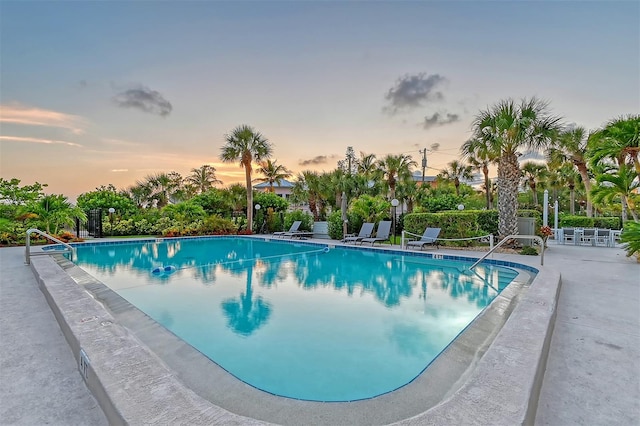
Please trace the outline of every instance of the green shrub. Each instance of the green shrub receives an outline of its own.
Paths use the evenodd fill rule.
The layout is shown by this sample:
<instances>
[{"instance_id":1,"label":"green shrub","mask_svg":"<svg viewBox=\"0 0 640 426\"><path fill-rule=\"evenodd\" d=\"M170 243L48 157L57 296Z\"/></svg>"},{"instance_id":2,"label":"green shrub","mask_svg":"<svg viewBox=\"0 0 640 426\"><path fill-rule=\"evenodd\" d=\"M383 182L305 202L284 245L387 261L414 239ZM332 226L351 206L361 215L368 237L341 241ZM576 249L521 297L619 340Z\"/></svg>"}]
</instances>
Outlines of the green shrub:
<instances>
[{"instance_id":1,"label":"green shrub","mask_svg":"<svg viewBox=\"0 0 640 426\"><path fill-rule=\"evenodd\" d=\"M520 250L519 254L524 255L538 255L538 253L537 249L531 246L525 246Z\"/></svg>"},{"instance_id":2,"label":"green shrub","mask_svg":"<svg viewBox=\"0 0 640 426\"><path fill-rule=\"evenodd\" d=\"M624 244L623 248L625 249L627 256L631 256L635 254L636 256L640 255L640 222L631 221L627 221L624 226L623 230L621 234L621 240Z\"/></svg>"},{"instance_id":3,"label":"green shrub","mask_svg":"<svg viewBox=\"0 0 640 426\"><path fill-rule=\"evenodd\" d=\"M478 222L478 212L457 212L423 213L415 213L407 214L404 219L404 226L405 230L414 234L421 235L427 227L441 228L439 238L449 239L479 237L487 234L487 232L481 229ZM442 241L440 245L446 245L462 247L467 247L476 244L478 240L467 240L463 241Z\"/></svg>"},{"instance_id":4,"label":"green shrub","mask_svg":"<svg viewBox=\"0 0 640 426\"><path fill-rule=\"evenodd\" d=\"M302 222L298 230L312 231L313 227L313 216L300 210L295 210L286 213L284 217L284 230L289 230L294 221L300 220Z\"/></svg>"},{"instance_id":5,"label":"green shrub","mask_svg":"<svg viewBox=\"0 0 640 426\"><path fill-rule=\"evenodd\" d=\"M211 215L204 220L198 229L201 234L212 234L216 235L233 234L237 233L238 227L231 220L223 218L218 215Z\"/></svg>"},{"instance_id":6,"label":"green shrub","mask_svg":"<svg viewBox=\"0 0 640 426\"><path fill-rule=\"evenodd\" d=\"M482 210L478 212L478 223L481 229L487 233L496 236L498 235L498 210Z\"/></svg>"},{"instance_id":7,"label":"green shrub","mask_svg":"<svg viewBox=\"0 0 640 426\"><path fill-rule=\"evenodd\" d=\"M585 216L571 215L561 215L559 218L559 227L576 227L614 229L621 229L621 221L619 217L608 216L591 218Z\"/></svg>"}]
</instances>

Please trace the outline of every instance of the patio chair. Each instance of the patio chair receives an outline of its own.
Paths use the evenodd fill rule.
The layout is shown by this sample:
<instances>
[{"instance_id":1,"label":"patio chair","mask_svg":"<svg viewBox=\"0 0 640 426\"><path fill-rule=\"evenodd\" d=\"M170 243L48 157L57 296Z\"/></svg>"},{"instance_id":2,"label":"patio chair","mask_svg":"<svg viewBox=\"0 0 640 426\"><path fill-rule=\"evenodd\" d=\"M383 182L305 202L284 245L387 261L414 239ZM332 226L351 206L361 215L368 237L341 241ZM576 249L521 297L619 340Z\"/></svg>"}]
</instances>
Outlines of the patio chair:
<instances>
[{"instance_id":1,"label":"patio chair","mask_svg":"<svg viewBox=\"0 0 640 426\"><path fill-rule=\"evenodd\" d=\"M375 237L366 238L360 239L360 244L366 243L371 243L372 247L376 242L381 242L390 241L391 221L381 221L378 226Z\"/></svg>"},{"instance_id":2,"label":"patio chair","mask_svg":"<svg viewBox=\"0 0 640 426\"><path fill-rule=\"evenodd\" d=\"M341 241L347 243L351 242L355 243L360 241L365 238L370 238L373 232L375 224L367 222L362 224L359 234L356 236L347 236Z\"/></svg>"},{"instance_id":3,"label":"patio chair","mask_svg":"<svg viewBox=\"0 0 640 426\"><path fill-rule=\"evenodd\" d=\"M575 236L575 229L573 228L562 228L562 232L563 238L562 243L564 244L569 241L570 241L574 244L576 243Z\"/></svg>"},{"instance_id":4,"label":"patio chair","mask_svg":"<svg viewBox=\"0 0 640 426\"><path fill-rule=\"evenodd\" d=\"M440 234L441 228L433 228L427 227L424 232L422 236L419 240L414 241L410 241L406 243L407 248L412 247L418 247L422 250L425 245L430 246L428 245L434 246L438 248L437 238Z\"/></svg>"},{"instance_id":5,"label":"patio chair","mask_svg":"<svg viewBox=\"0 0 640 426\"><path fill-rule=\"evenodd\" d=\"M603 246L610 247L611 245L611 230L609 229L598 229L596 230L595 241L595 245L598 246Z\"/></svg>"},{"instance_id":6,"label":"patio chair","mask_svg":"<svg viewBox=\"0 0 640 426\"><path fill-rule=\"evenodd\" d=\"M283 237L294 232L297 232L301 224L301 221L294 221L288 231L284 231L274 232L273 235Z\"/></svg>"},{"instance_id":7,"label":"patio chair","mask_svg":"<svg viewBox=\"0 0 640 426\"><path fill-rule=\"evenodd\" d=\"M582 233L580 237L580 244L588 243L588 245L593 245L595 244L596 236L596 229L594 228L585 228Z\"/></svg>"}]
</instances>

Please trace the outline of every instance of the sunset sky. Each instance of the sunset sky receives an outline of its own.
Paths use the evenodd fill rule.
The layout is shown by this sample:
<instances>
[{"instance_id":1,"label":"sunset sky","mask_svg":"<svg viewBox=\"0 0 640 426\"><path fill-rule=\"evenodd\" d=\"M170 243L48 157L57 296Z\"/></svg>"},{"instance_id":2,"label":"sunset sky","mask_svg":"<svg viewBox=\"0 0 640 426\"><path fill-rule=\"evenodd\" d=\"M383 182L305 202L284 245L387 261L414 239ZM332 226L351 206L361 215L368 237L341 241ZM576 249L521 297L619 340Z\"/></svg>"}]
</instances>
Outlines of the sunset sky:
<instances>
[{"instance_id":1,"label":"sunset sky","mask_svg":"<svg viewBox=\"0 0 640 426\"><path fill-rule=\"evenodd\" d=\"M332 171L348 147L378 155L406 153L419 160L419 148L441 145L428 155L431 176L457 157L460 145L468 138L474 114L501 99L537 96L549 102L552 112L588 129L597 128L613 117L640 112L640 1L431 1L393 2L299 1L221 2L215 1L73 2L0 0L0 178L21 178L22 184L47 183L46 193L64 194L73 200L80 194L110 183L123 189L153 173L177 171L183 175L204 164L212 164L225 185L243 179L239 164L221 164L219 157L225 134L242 124L249 124L273 142L275 160L297 173L305 169Z\"/></svg>"}]
</instances>

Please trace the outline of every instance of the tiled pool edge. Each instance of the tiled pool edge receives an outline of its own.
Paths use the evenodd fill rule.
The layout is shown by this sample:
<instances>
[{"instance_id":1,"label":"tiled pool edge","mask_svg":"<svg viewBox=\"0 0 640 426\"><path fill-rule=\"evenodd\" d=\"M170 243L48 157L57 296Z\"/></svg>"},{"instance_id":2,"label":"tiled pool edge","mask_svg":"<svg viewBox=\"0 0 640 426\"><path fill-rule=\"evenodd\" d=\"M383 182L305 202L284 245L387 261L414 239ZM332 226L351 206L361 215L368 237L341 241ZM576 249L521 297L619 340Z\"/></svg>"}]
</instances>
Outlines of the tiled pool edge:
<instances>
[{"instance_id":1,"label":"tiled pool edge","mask_svg":"<svg viewBox=\"0 0 640 426\"><path fill-rule=\"evenodd\" d=\"M31 259L31 268L42 291L79 365L81 361L81 348L89 360L84 371L85 383L100 405L111 425L139 424L218 424L241 425L264 425L268 423L237 415L213 405L182 385L162 362L123 327L115 322L113 317L68 275L48 256Z\"/></svg>"},{"instance_id":2,"label":"tiled pool edge","mask_svg":"<svg viewBox=\"0 0 640 426\"><path fill-rule=\"evenodd\" d=\"M530 423L535 410L540 383L536 384L536 379L541 377L546 359L546 349L550 340L555 312L555 306L559 289L559 273L545 269L540 270L532 288L537 294L530 294L531 288L520 302L505 324L492 345L478 363L475 370L470 374L468 382L443 403L413 418L401 421L396 424L435 424L476 421L483 424L492 423L508 424L523 423ZM38 268L32 264L34 272L49 303L54 311L65 311L64 300L69 299L74 302L82 294L92 305L100 306L69 278L72 284L80 293L59 294L63 309L52 306L60 301L46 292L57 293L47 288L52 271L46 271L47 284L43 284ZM55 313L63 329L63 322L87 320L76 326L80 331L92 324L99 324L98 328L113 327L115 324L99 325L105 321L112 321L109 314L103 310L95 314L96 320L91 319L91 309L83 309L78 311L81 316L67 319L59 312ZM544 307L543 315L533 316L533 324L527 324L535 327L511 327L512 336L506 340L506 346L502 347L505 342L499 341L507 328L507 324L513 324L515 316L526 303L530 311ZM191 406L197 410L214 411L232 416L231 418L216 415L215 423L236 424L265 424L252 419L235 415L211 404L207 401L201 401L207 405L196 404ZM486 376L499 371L503 373L505 359L511 370L504 372L508 377L510 373L516 386L509 381L500 387L491 385L491 380L487 380ZM137 419L145 419L145 423L151 423L161 415L167 415L156 406L149 419L142 414ZM117 385L123 386L128 384L120 382L110 387L102 383L102 389L106 394L117 391ZM75 346L67 335L68 340L77 358L79 351L78 341L83 342L80 337L72 336L75 341ZM210 421L201 411L201 416L193 417L190 422ZM545 281L551 281L550 285L543 285L547 290L541 292L537 285ZM53 261L46 256L42 259L33 259L38 264L45 260ZM472 408L474 400L485 409ZM123 415L115 408L120 406L116 403L113 408L122 420ZM518 352L523 352L521 358L527 358L521 362L518 356ZM492 356L494 364L485 365ZM498 261L497 263L508 265L514 263ZM521 315L522 319L527 320L527 314ZM537 337L542 337L542 342L536 342ZM535 365L536 369L526 368L531 365ZM525 416L520 415L524 406ZM552 289L555 275L555 290ZM155 354L146 354L155 359ZM531 358L537 361L530 365ZM534 353L525 349L531 347ZM526 346L521 343L534 343ZM134 336L127 336L135 341ZM495 348L499 354L493 353ZM481 380L476 381L480 374ZM168 408L163 406L165 413ZM193 411L190 416L196 416ZM149 373L145 372L138 377ZM129 419L128 422L137 422ZM68 330L74 328L67 326ZM164 419L173 417L160 417ZM130 334L124 329L125 334Z\"/></svg>"},{"instance_id":3,"label":"tiled pool edge","mask_svg":"<svg viewBox=\"0 0 640 426\"><path fill-rule=\"evenodd\" d=\"M561 286L561 276L559 271L546 268L541 269L532 286L516 307L505 324L464 385L448 399L420 415L393 424L398 426L423 425L460 424L533 425L557 313L557 304Z\"/></svg>"}]
</instances>

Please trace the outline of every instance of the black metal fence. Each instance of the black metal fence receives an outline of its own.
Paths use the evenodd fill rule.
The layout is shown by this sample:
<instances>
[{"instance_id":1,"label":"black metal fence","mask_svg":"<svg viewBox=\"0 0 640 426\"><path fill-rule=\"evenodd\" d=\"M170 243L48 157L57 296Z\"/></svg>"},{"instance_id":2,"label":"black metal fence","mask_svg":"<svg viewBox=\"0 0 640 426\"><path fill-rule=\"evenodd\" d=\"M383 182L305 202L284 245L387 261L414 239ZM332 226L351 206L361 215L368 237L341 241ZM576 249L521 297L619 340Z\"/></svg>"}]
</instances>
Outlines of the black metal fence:
<instances>
[{"instance_id":1,"label":"black metal fence","mask_svg":"<svg viewBox=\"0 0 640 426\"><path fill-rule=\"evenodd\" d=\"M87 221L83 222L76 218L76 235L80 238L85 238L89 237L98 238L103 238L102 219L102 209L93 209L87 212Z\"/></svg>"}]
</instances>

